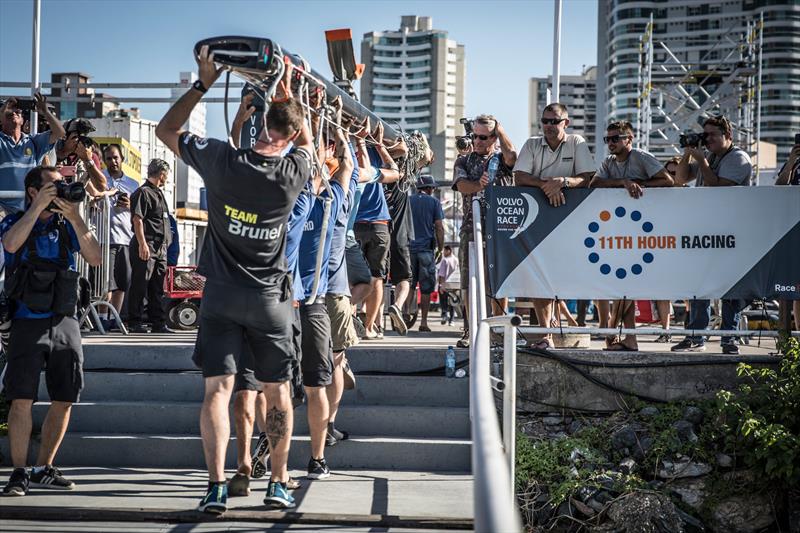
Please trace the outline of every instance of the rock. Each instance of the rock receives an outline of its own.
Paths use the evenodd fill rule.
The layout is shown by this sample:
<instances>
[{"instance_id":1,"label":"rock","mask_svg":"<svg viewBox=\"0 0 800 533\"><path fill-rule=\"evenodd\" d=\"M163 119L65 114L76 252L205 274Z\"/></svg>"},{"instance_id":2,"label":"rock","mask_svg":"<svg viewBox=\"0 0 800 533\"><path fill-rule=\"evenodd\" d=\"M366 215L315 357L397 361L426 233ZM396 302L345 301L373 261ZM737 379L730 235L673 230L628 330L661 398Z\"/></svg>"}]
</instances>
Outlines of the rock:
<instances>
[{"instance_id":1,"label":"rock","mask_svg":"<svg viewBox=\"0 0 800 533\"><path fill-rule=\"evenodd\" d=\"M556 432L551 435L554 440L557 440L567 438L568 436L565 432L561 431L557 431L559 432Z\"/></svg>"},{"instance_id":2,"label":"rock","mask_svg":"<svg viewBox=\"0 0 800 533\"><path fill-rule=\"evenodd\" d=\"M582 515L587 517L591 517L595 515L596 511L589 506L573 498L570 498L570 504Z\"/></svg>"},{"instance_id":3,"label":"rock","mask_svg":"<svg viewBox=\"0 0 800 533\"><path fill-rule=\"evenodd\" d=\"M559 505L556 511L556 516L564 516L573 517L575 513L573 508L570 503L565 501Z\"/></svg>"},{"instance_id":4,"label":"rock","mask_svg":"<svg viewBox=\"0 0 800 533\"><path fill-rule=\"evenodd\" d=\"M685 524L691 528L689 531L699 531L701 532L706 531L704 524L698 519L684 512L679 508L676 507L676 511L678 515Z\"/></svg>"},{"instance_id":5,"label":"rock","mask_svg":"<svg viewBox=\"0 0 800 533\"><path fill-rule=\"evenodd\" d=\"M547 416L542 418L543 423L546 425L551 426L562 425L564 422L563 417L557 416Z\"/></svg>"},{"instance_id":6,"label":"rock","mask_svg":"<svg viewBox=\"0 0 800 533\"><path fill-rule=\"evenodd\" d=\"M585 486L578 489L575 494L577 498L581 501L585 503L597 493L598 489L591 487Z\"/></svg>"},{"instance_id":7,"label":"rock","mask_svg":"<svg viewBox=\"0 0 800 533\"><path fill-rule=\"evenodd\" d=\"M601 512L604 510L605 506L604 504L593 498L591 498L586 501L586 505L593 509L593 510L597 512Z\"/></svg>"},{"instance_id":8,"label":"rock","mask_svg":"<svg viewBox=\"0 0 800 533\"><path fill-rule=\"evenodd\" d=\"M698 462L694 462L687 459L677 461L662 460L663 468L659 470L658 477L662 479L668 479L698 477L712 472L712 467L706 464Z\"/></svg>"},{"instance_id":9,"label":"rock","mask_svg":"<svg viewBox=\"0 0 800 533\"><path fill-rule=\"evenodd\" d=\"M632 448L637 444L638 440L634 429L630 426L623 426L623 427L614 432L611 437L611 443L613 448L619 451L625 448Z\"/></svg>"},{"instance_id":10,"label":"rock","mask_svg":"<svg viewBox=\"0 0 800 533\"><path fill-rule=\"evenodd\" d=\"M636 470L637 465L636 461L632 458L627 458L620 462L619 467L620 470L623 474L628 475L632 474Z\"/></svg>"},{"instance_id":11,"label":"rock","mask_svg":"<svg viewBox=\"0 0 800 533\"><path fill-rule=\"evenodd\" d=\"M723 531L733 533L753 533L766 528L774 523L774 516L768 495L752 492L745 495L733 496L725 499L713 507L711 514L711 526L716 531Z\"/></svg>"},{"instance_id":12,"label":"rock","mask_svg":"<svg viewBox=\"0 0 800 533\"><path fill-rule=\"evenodd\" d=\"M723 468L731 468L733 465L733 461L732 457L726 454L721 453L717 453L715 458L717 465Z\"/></svg>"},{"instance_id":13,"label":"rock","mask_svg":"<svg viewBox=\"0 0 800 533\"><path fill-rule=\"evenodd\" d=\"M684 533L683 522L678 514L675 506L666 495L661 494L634 492L617 500L609 507L608 515L618 530L628 533Z\"/></svg>"},{"instance_id":14,"label":"rock","mask_svg":"<svg viewBox=\"0 0 800 533\"><path fill-rule=\"evenodd\" d=\"M681 500L694 510L700 510L706 498L706 483L705 478L685 478L683 479L676 479L669 484L670 489L681 498Z\"/></svg>"},{"instance_id":15,"label":"rock","mask_svg":"<svg viewBox=\"0 0 800 533\"><path fill-rule=\"evenodd\" d=\"M584 462L588 454L587 450L580 448L575 447L571 452L569 458L570 462L574 465L580 464Z\"/></svg>"},{"instance_id":16,"label":"rock","mask_svg":"<svg viewBox=\"0 0 800 533\"><path fill-rule=\"evenodd\" d=\"M646 454L652 446L654 441L650 436L645 435L641 438L636 446L634 446L632 453L633 458L640 462L644 460Z\"/></svg>"},{"instance_id":17,"label":"rock","mask_svg":"<svg viewBox=\"0 0 800 533\"><path fill-rule=\"evenodd\" d=\"M651 480L646 483L646 487L650 490L657 491L662 491L665 485L666 484L662 481L655 479Z\"/></svg>"},{"instance_id":18,"label":"rock","mask_svg":"<svg viewBox=\"0 0 800 533\"><path fill-rule=\"evenodd\" d=\"M686 420L678 420L671 426L676 429L679 438L683 443L690 442L697 442L698 438L694 431L694 427L692 423Z\"/></svg>"},{"instance_id":19,"label":"rock","mask_svg":"<svg viewBox=\"0 0 800 533\"><path fill-rule=\"evenodd\" d=\"M569 434L573 435L579 431L584 427L583 423L578 420L573 420L575 421L571 422L567 430Z\"/></svg>"},{"instance_id":20,"label":"rock","mask_svg":"<svg viewBox=\"0 0 800 533\"><path fill-rule=\"evenodd\" d=\"M651 418L656 416L660 414L660 410L653 406L643 407L639 412L640 415L647 418Z\"/></svg>"},{"instance_id":21,"label":"rock","mask_svg":"<svg viewBox=\"0 0 800 533\"><path fill-rule=\"evenodd\" d=\"M703 423L704 418L704 414L702 410L696 407L692 406L687 406L683 413L683 419L691 423L696 427Z\"/></svg>"}]
</instances>

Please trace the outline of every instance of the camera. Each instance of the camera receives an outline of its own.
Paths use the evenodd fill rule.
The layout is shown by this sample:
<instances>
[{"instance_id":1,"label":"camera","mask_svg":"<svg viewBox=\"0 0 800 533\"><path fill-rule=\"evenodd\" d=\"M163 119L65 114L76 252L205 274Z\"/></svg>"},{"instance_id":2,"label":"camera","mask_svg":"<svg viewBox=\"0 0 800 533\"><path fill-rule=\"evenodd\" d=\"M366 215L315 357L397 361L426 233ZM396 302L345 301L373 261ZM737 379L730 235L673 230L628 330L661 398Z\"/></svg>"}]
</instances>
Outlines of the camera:
<instances>
[{"instance_id":1,"label":"camera","mask_svg":"<svg viewBox=\"0 0 800 533\"><path fill-rule=\"evenodd\" d=\"M463 126L465 131L465 137L469 137L471 136L473 132L472 127L472 122L470 119L466 118L462 118L461 117L460 122Z\"/></svg>"},{"instance_id":2,"label":"camera","mask_svg":"<svg viewBox=\"0 0 800 533\"><path fill-rule=\"evenodd\" d=\"M800 145L800 133L796 134L795 135L794 140L794 144L796 145Z\"/></svg>"},{"instance_id":3,"label":"camera","mask_svg":"<svg viewBox=\"0 0 800 533\"><path fill-rule=\"evenodd\" d=\"M29 113L35 109L35 101L32 99L16 98L16 108L24 112Z\"/></svg>"},{"instance_id":4,"label":"camera","mask_svg":"<svg viewBox=\"0 0 800 533\"><path fill-rule=\"evenodd\" d=\"M470 147L472 142L470 136L457 136L456 139L456 144L457 150L461 151L468 150Z\"/></svg>"},{"instance_id":5,"label":"camera","mask_svg":"<svg viewBox=\"0 0 800 533\"><path fill-rule=\"evenodd\" d=\"M56 190L56 196L72 203L79 203L85 199L86 195L86 191L84 185L79 182L68 183L60 180L54 182ZM48 207L48 211L58 207L52 202Z\"/></svg>"},{"instance_id":6,"label":"camera","mask_svg":"<svg viewBox=\"0 0 800 533\"><path fill-rule=\"evenodd\" d=\"M681 133L679 137L679 144L681 148L692 147L696 148L700 146L705 144L706 137L705 133L688 132L686 133Z\"/></svg>"}]
</instances>

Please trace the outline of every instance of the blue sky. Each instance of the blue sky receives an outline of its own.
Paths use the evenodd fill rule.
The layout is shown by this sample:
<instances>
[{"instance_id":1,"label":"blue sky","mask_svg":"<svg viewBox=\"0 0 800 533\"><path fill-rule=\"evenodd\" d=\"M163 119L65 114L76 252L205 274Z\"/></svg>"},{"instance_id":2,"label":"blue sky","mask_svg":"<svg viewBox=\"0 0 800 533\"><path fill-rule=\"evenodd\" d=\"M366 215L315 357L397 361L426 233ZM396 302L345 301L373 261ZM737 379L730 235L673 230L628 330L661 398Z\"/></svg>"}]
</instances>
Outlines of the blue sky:
<instances>
[{"instance_id":1,"label":"blue sky","mask_svg":"<svg viewBox=\"0 0 800 533\"><path fill-rule=\"evenodd\" d=\"M196 40L229 33L273 38L287 50L303 55L321 74L329 73L324 36L325 29L352 28L357 57L363 33L398 28L401 16L411 14L432 16L434 28L449 31L450 37L465 45L467 66L466 100L468 116L492 112L502 121L518 148L527 136L528 78L547 75L552 72L553 0L486 1L454 0L440 1L334 1L108 0L42 0L41 79L48 82L52 71L81 71L92 75L95 82L177 82L179 71L197 69L191 53ZM0 20L4 21L0 39L0 81L30 81L31 71L32 0L0 0ZM596 61L597 3L593 0L565 0L562 12L562 74L576 74ZM223 106L210 104L208 111L209 136L224 137ZM142 106L144 118L158 120L166 109L163 105ZM168 90L136 90L139 96L169 96ZM126 96L125 91L109 90L113 95ZM0 88L0 93L9 94L14 91Z\"/></svg>"}]
</instances>

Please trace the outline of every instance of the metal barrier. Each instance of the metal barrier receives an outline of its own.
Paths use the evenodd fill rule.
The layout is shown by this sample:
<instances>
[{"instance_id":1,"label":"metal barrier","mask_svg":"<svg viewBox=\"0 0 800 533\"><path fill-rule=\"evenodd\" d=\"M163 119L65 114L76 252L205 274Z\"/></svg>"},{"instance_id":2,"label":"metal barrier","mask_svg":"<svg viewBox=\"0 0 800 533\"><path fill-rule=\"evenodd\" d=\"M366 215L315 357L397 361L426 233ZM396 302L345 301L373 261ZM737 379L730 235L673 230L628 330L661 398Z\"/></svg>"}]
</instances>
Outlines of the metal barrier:
<instances>
[{"instance_id":1,"label":"metal barrier","mask_svg":"<svg viewBox=\"0 0 800 533\"><path fill-rule=\"evenodd\" d=\"M98 198L88 198L83 202L81 215L90 230L95 234L101 249L101 261L99 267L91 267L79 254L76 263L76 267L82 278L88 281L90 288L90 301L80 317L79 323L83 324L85 320L90 327L94 326L102 335L107 333L101 320L98 310L104 308L111 311L117 326L124 334L129 334L114 306L108 301L109 283L110 278L113 274L110 270L110 243L111 205L109 197L104 195Z\"/></svg>"},{"instance_id":2,"label":"metal barrier","mask_svg":"<svg viewBox=\"0 0 800 533\"><path fill-rule=\"evenodd\" d=\"M521 531L522 527L516 503L514 467L516 430L516 389L515 385L516 355L516 328L522 321L515 315L487 318L483 264L483 240L479 200L477 196L473 201L473 220L474 242L470 243L469 268L470 368L470 406L472 447L471 460L474 483L474 523L476 531ZM499 431L490 370L490 333L492 327L503 327L505 336L503 403L503 434L502 439Z\"/></svg>"}]
</instances>

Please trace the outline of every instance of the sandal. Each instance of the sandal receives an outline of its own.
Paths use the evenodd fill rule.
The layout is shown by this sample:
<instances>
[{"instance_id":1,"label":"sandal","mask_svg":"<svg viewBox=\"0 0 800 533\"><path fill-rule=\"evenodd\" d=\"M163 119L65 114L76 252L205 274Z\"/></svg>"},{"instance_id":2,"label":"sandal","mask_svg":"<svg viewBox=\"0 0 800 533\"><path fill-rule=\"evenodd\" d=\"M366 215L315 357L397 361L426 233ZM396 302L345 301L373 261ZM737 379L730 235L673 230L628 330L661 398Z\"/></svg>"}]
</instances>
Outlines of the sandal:
<instances>
[{"instance_id":1,"label":"sandal","mask_svg":"<svg viewBox=\"0 0 800 533\"><path fill-rule=\"evenodd\" d=\"M605 338L605 342L606 346L605 350L608 350L611 346L616 345L621 343L619 336L614 335L612 336L606 336Z\"/></svg>"},{"instance_id":2,"label":"sandal","mask_svg":"<svg viewBox=\"0 0 800 533\"><path fill-rule=\"evenodd\" d=\"M538 341L537 340L534 344L530 345L531 348L541 350L551 350L555 348L552 342L549 338L545 338Z\"/></svg>"},{"instance_id":3,"label":"sandal","mask_svg":"<svg viewBox=\"0 0 800 533\"><path fill-rule=\"evenodd\" d=\"M603 349L606 351L620 351L633 352L638 351L638 347L632 348L626 345L621 342L616 342Z\"/></svg>"}]
</instances>

